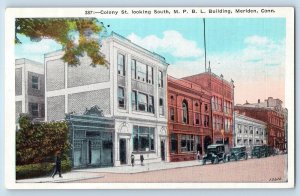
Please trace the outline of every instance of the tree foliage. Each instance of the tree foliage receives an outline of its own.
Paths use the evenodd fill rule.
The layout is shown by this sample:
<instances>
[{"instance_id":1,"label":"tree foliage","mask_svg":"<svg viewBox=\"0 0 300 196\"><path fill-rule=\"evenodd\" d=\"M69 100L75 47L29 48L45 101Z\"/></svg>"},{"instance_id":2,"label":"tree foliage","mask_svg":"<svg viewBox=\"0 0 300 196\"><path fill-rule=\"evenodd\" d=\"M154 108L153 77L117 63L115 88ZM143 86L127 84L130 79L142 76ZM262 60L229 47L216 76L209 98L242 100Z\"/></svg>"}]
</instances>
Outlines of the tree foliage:
<instances>
[{"instance_id":1,"label":"tree foliage","mask_svg":"<svg viewBox=\"0 0 300 196\"><path fill-rule=\"evenodd\" d=\"M21 44L21 40L17 37L20 35L24 35L30 38L31 41L38 42L44 39L52 39L62 45L64 51L64 55L62 59L66 62L71 66L76 66L81 64L79 58L85 54L89 56L92 61L91 65L94 66L99 65L103 65L108 66L108 63L105 59L104 55L100 51L99 34L105 27L94 18L27 18L17 18L15 25L15 44ZM74 41L74 36L71 35L79 34L78 41Z\"/></svg>"},{"instance_id":2,"label":"tree foliage","mask_svg":"<svg viewBox=\"0 0 300 196\"><path fill-rule=\"evenodd\" d=\"M46 122L37 124L33 124L30 120L28 116L22 116L19 118L20 130L16 134L16 157L17 165L20 165L36 163L46 162L52 159L57 151L61 152L63 156L63 159L66 159L71 145L70 144L68 138L68 127L66 122Z\"/></svg>"}]
</instances>

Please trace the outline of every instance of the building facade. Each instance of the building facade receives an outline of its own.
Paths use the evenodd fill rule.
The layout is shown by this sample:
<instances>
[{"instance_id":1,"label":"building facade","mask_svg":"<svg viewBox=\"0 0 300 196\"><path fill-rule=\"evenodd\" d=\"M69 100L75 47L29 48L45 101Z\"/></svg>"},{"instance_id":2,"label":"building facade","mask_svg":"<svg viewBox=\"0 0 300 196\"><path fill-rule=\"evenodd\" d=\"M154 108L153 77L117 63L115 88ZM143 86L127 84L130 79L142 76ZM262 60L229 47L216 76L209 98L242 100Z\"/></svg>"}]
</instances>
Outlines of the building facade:
<instances>
[{"instance_id":1,"label":"building facade","mask_svg":"<svg viewBox=\"0 0 300 196\"><path fill-rule=\"evenodd\" d=\"M44 103L44 73L44 67L42 63L37 62L27 59L24 58L20 59L15 59L15 96L16 122L18 122L19 115L22 113L26 113L34 120L40 121L44 120L44 113L45 115L44 108L45 108Z\"/></svg>"},{"instance_id":2,"label":"building facade","mask_svg":"<svg viewBox=\"0 0 300 196\"><path fill-rule=\"evenodd\" d=\"M177 161L194 160L198 151L203 154L207 148L208 145L212 143L211 114L210 93L200 86L186 80L178 79L168 76L168 110L169 116L168 123L169 151L170 161Z\"/></svg>"},{"instance_id":3,"label":"building facade","mask_svg":"<svg viewBox=\"0 0 300 196\"><path fill-rule=\"evenodd\" d=\"M267 135L268 145L278 149L281 150L285 150L286 136L285 126L284 121L284 114L280 111L279 111L272 107L260 107L255 105L257 104L251 104L247 103L243 105L236 105L234 108L237 112L246 116L265 122L267 125Z\"/></svg>"},{"instance_id":4,"label":"building facade","mask_svg":"<svg viewBox=\"0 0 300 196\"><path fill-rule=\"evenodd\" d=\"M212 135L213 139L213 143L224 143L228 147L232 147L234 143L233 130L233 116L234 94L234 86L233 81L229 82L224 79L223 75L219 76L215 75L210 71L209 71L195 75L189 76L182 79L188 80L201 86L205 89L210 92L211 97L212 115L212 127L213 133Z\"/></svg>"},{"instance_id":5,"label":"building facade","mask_svg":"<svg viewBox=\"0 0 300 196\"><path fill-rule=\"evenodd\" d=\"M252 118L246 116L238 113L234 111L235 125L234 129L235 133L235 144L239 146L246 146L248 150L252 149L253 146L256 145L268 144L267 137L267 126L265 122Z\"/></svg>"},{"instance_id":6,"label":"building facade","mask_svg":"<svg viewBox=\"0 0 300 196\"><path fill-rule=\"evenodd\" d=\"M111 155L112 157L111 164L115 166L123 164L130 164L130 156L132 152L135 156L136 161L138 164L141 153L144 157L146 162L150 162L167 161L167 134L166 75L168 65L163 57L155 53L149 51L133 43L129 40L113 32L110 36L102 40L102 45L101 52L105 55L106 59L109 63L109 67L101 66L92 67L90 58L85 56L80 59L81 64L77 66L68 65L61 60L63 53L59 51L47 54L45 56L46 92L46 120L49 121L65 120L65 114L79 114L86 115L86 112L92 108L97 108L103 115L104 119L100 116L96 123L104 122L108 118L112 119L114 130L106 128L102 130L111 133ZM104 156L100 153L104 150L96 151L95 149L105 147L104 140L106 136L95 133L91 127L95 128L94 123L90 125L77 130L73 138L79 138L75 145L78 152L73 152L73 162L76 162L77 167L101 166L101 159L97 162L95 157ZM83 158L74 159L74 154L80 155ZM88 123L80 119L84 123Z\"/></svg>"}]
</instances>

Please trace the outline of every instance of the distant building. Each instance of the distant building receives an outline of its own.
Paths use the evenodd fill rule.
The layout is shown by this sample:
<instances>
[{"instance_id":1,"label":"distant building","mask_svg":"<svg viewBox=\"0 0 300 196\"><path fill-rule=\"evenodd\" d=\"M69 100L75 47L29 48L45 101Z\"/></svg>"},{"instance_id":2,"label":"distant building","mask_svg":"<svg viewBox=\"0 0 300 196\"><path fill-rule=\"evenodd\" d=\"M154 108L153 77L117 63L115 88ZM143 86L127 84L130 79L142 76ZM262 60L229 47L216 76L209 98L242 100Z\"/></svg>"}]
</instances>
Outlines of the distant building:
<instances>
[{"instance_id":1,"label":"distant building","mask_svg":"<svg viewBox=\"0 0 300 196\"><path fill-rule=\"evenodd\" d=\"M267 124L268 138L268 145L272 146L281 150L286 150L287 126L286 122L287 116L287 111L282 106L282 101L278 99L274 99L270 97L262 103L258 99L258 103L254 103L254 104L246 102L244 105L237 105L233 108L239 113L245 115L249 117L257 119L266 123Z\"/></svg>"},{"instance_id":2,"label":"distant building","mask_svg":"<svg viewBox=\"0 0 300 196\"><path fill-rule=\"evenodd\" d=\"M210 93L200 86L192 82L182 79L178 79L168 76L168 110L169 114L168 125L169 151L170 161L177 161L194 160L198 151L202 154L204 154L208 145L212 143L212 129L211 114Z\"/></svg>"},{"instance_id":3,"label":"distant building","mask_svg":"<svg viewBox=\"0 0 300 196\"><path fill-rule=\"evenodd\" d=\"M246 116L236 112L234 113L235 121L235 125L234 129L235 135L235 144L241 146L239 145L243 145L250 149L255 145L258 145L267 144L267 125L265 122L252 118Z\"/></svg>"},{"instance_id":4,"label":"distant building","mask_svg":"<svg viewBox=\"0 0 300 196\"><path fill-rule=\"evenodd\" d=\"M109 67L101 66L92 67L90 58L86 56L80 57L80 65L76 66L68 65L62 61L63 51L57 51L45 55L46 93L46 121L53 121L63 120L67 117L71 128L73 152L72 157L74 167L100 167L110 165L130 164L130 156L132 152L135 156L136 163L139 163L139 156L143 155L146 163L153 162L167 161L167 108L166 91L167 83L166 74L168 65L163 57L147 50L133 43L129 40L113 32L111 35L102 40L102 46L101 50L109 63Z\"/></svg>"},{"instance_id":5,"label":"distant building","mask_svg":"<svg viewBox=\"0 0 300 196\"><path fill-rule=\"evenodd\" d=\"M224 79L223 75L219 76L215 75L209 69L209 71L191 76L186 77L182 78L197 84L201 86L206 90L210 92L211 96L212 116L213 143L223 143L229 146L233 146L233 115L234 93L234 86L233 81L229 82Z\"/></svg>"},{"instance_id":6,"label":"distant building","mask_svg":"<svg viewBox=\"0 0 300 196\"><path fill-rule=\"evenodd\" d=\"M26 113L34 120L43 121L45 112L44 111L44 67L42 63L37 62L27 59L24 58L20 59L15 59L15 96L16 112L15 110L16 116L16 122L18 122L19 115L22 113Z\"/></svg>"}]
</instances>

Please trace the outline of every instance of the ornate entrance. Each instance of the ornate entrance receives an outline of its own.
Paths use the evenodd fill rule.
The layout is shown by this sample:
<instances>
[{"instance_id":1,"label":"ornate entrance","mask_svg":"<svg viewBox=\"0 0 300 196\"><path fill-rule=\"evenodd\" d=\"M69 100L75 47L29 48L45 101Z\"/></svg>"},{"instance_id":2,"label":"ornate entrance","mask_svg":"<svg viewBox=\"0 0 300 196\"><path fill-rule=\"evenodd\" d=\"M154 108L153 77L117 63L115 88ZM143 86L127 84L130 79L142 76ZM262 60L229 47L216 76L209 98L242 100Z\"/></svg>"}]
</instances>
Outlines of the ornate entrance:
<instances>
[{"instance_id":1,"label":"ornate entrance","mask_svg":"<svg viewBox=\"0 0 300 196\"><path fill-rule=\"evenodd\" d=\"M71 159L73 163L73 168L96 167L100 167L113 166L113 144L112 139L114 128L115 123L113 119L104 117L101 110L97 106L93 106L90 110L85 111L84 114L68 114L66 117L69 126L70 134L70 141L72 146Z\"/></svg>"}]
</instances>

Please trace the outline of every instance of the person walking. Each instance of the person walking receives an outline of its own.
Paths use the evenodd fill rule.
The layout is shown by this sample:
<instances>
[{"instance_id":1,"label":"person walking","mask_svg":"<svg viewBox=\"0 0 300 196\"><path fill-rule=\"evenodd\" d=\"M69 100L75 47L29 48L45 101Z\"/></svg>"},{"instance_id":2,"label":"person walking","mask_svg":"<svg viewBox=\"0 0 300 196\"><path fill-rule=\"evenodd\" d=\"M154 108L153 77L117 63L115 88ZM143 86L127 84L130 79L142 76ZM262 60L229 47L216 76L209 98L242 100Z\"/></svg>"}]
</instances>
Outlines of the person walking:
<instances>
[{"instance_id":1,"label":"person walking","mask_svg":"<svg viewBox=\"0 0 300 196\"><path fill-rule=\"evenodd\" d=\"M201 152L197 151L197 160L200 161L201 157L200 153Z\"/></svg>"},{"instance_id":2,"label":"person walking","mask_svg":"<svg viewBox=\"0 0 300 196\"><path fill-rule=\"evenodd\" d=\"M144 166L143 162L144 160L144 158L142 154L141 153L140 158L141 166Z\"/></svg>"},{"instance_id":3,"label":"person walking","mask_svg":"<svg viewBox=\"0 0 300 196\"><path fill-rule=\"evenodd\" d=\"M60 152L58 152L56 153L55 162L55 167L54 171L52 175L52 178L54 178L54 177L57 173L57 172L59 173L59 177L63 178L62 177L61 172L61 156Z\"/></svg>"},{"instance_id":4,"label":"person walking","mask_svg":"<svg viewBox=\"0 0 300 196\"><path fill-rule=\"evenodd\" d=\"M131 162L133 168L134 166L134 161L135 157L133 153L131 155Z\"/></svg>"}]
</instances>

